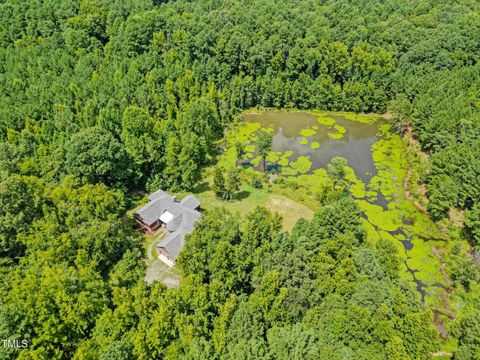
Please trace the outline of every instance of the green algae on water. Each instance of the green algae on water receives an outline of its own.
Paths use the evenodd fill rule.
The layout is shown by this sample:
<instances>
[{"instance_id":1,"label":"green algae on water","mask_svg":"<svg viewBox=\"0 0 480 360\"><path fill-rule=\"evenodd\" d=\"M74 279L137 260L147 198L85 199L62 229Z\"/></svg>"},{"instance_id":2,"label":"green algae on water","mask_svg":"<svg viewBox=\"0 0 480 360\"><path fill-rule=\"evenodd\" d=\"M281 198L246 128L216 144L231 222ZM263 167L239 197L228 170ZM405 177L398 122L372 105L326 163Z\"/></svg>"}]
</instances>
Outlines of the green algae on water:
<instances>
[{"instance_id":1,"label":"green algae on water","mask_svg":"<svg viewBox=\"0 0 480 360\"><path fill-rule=\"evenodd\" d=\"M335 130L339 133L340 133L344 134L346 131L346 130L343 126L336 124L333 126Z\"/></svg>"},{"instance_id":2,"label":"green algae on water","mask_svg":"<svg viewBox=\"0 0 480 360\"><path fill-rule=\"evenodd\" d=\"M338 115L340 115L344 117L349 120L353 121L367 124L372 125L374 124L381 119L382 119L382 115L370 114L359 114L347 112L339 112Z\"/></svg>"},{"instance_id":3,"label":"green algae on water","mask_svg":"<svg viewBox=\"0 0 480 360\"><path fill-rule=\"evenodd\" d=\"M225 168L230 168L234 166L235 166L237 159L237 155L235 147L230 147L225 150L220 158L219 162L218 160L218 165Z\"/></svg>"},{"instance_id":4,"label":"green algae on water","mask_svg":"<svg viewBox=\"0 0 480 360\"><path fill-rule=\"evenodd\" d=\"M279 161L279 165L283 167L285 167L289 165L289 160L288 158L293 155L293 151L289 150L286 151L286 152L282 154Z\"/></svg>"},{"instance_id":5,"label":"green algae on water","mask_svg":"<svg viewBox=\"0 0 480 360\"><path fill-rule=\"evenodd\" d=\"M318 117L316 121L320 124L323 125L327 126L331 126L336 123L336 120L332 118L321 116L319 117Z\"/></svg>"},{"instance_id":6,"label":"green algae on water","mask_svg":"<svg viewBox=\"0 0 480 360\"><path fill-rule=\"evenodd\" d=\"M346 131L346 130L344 127L337 124L336 123L333 127L336 131L336 133L329 132L328 135L330 138L335 139L342 139Z\"/></svg>"},{"instance_id":7,"label":"green algae on water","mask_svg":"<svg viewBox=\"0 0 480 360\"><path fill-rule=\"evenodd\" d=\"M238 142L243 143L249 143L252 139L252 135L261 128L261 124L257 122L244 122L239 125L234 127L233 132L232 130L228 131L227 136L227 140L230 145L234 145Z\"/></svg>"},{"instance_id":8,"label":"green algae on water","mask_svg":"<svg viewBox=\"0 0 480 360\"><path fill-rule=\"evenodd\" d=\"M301 173L305 173L309 171L311 169L312 163L307 156L299 156L296 161L295 161L290 164L292 168L296 170Z\"/></svg>"},{"instance_id":9,"label":"green algae on water","mask_svg":"<svg viewBox=\"0 0 480 360\"><path fill-rule=\"evenodd\" d=\"M266 161L270 163L274 163L278 162L280 158L281 152L270 152L267 154Z\"/></svg>"},{"instance_id":10,"label":"green algae on water","mask_svg":"<svg viewBox=\"0 0 480 360\"><path fill-rule=\"evenodd\" d=\"M300 132L301 135L305 137L309 137L315 135L316 133L316 131L312 129L302 129Z\"/></svg>"},{"instance_id":11,"label":"green algae on water","mask_svg":"<svg viewBox=\"0 0 480 360\"><path fill-rule=\"evenodd\" d=\"M350 187L350 192L354 198L365 198L366 196L366 189L365 185L356 175L354 169L346 165L345 170L345 180L346 180L351 184Z\"/></svg>"},{"instance_id":12,"label":"green algae on water","mask_svg":"<svg viewBox=\"0 0 480 360\"><path fill-rule=\"evenodd\" d=\"M367 217L369 222L376 226L378 229L388 231L395 231L402 225L397 213L393 211L384 210L380 205L372 204L365 200L357 200L358 204L363 211Z\"/></svg>"},{"instance_id":13,"label":"green algae on water","mask_svg":"<svg viewBox=\"0 0 480 360\"><path fill-rule=\"evenodd\" d=\"M312 174L302 174L290 179L298 185L306 188L312 193L318 193L322 191L326 187L330 187L333 185L332 181L329 177L325 169L321 168L314 170Z\"/></svg>"},{"instance_id":14,"label":"green algae on water","mask_svg":"<svg viewBox=\"0 0 480 360\"><path fill-rule=\"evenodd\" d=\"M258 156L256 157L250 161L251 164L256 167L257 166L260 164L261 160L262 160L260 156Z\"/></svg>"},{"instance_id":15,"label":"green algae on water","mask_svg":"<svg viewBox=\"0 0 480 360\"><path fill-rule=\"evenodd\" d=\"M280 166L285 167L289 165L289 161L288 158L282 157L281 157L278 163Z\"/></svg>"}]
</instances>

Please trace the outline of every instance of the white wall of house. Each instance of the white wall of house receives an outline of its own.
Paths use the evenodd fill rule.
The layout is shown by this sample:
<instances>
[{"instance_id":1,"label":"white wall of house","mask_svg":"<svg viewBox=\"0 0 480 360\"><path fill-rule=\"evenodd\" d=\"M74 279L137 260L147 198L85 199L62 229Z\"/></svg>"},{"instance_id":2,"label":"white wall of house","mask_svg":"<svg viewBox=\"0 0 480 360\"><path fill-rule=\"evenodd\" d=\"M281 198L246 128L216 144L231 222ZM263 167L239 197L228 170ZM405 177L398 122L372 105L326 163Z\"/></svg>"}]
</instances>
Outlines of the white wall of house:
<instances>
[{"instance_id":1,"label":"white wall of house","mask_svg":"<svg viewBox=\"0 0 480 360\"><path fill-rule=\"evenodd\" d=\"M169 257L163 254L159 254L158 257L160 260L170 267L173 267L175 264Z\"/></svg>"}]
</instances>

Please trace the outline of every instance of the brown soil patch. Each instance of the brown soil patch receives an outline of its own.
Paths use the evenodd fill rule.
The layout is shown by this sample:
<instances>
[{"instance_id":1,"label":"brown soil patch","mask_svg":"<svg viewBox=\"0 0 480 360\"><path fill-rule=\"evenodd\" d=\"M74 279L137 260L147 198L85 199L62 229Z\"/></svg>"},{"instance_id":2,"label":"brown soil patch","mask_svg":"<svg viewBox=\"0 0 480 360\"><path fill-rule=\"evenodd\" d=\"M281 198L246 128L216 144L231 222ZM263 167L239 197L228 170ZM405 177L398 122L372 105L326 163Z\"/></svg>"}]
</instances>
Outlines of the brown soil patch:
<instances>
[{"instance_id":1,"label":"brown soil patch","mask_svg":"<svg viewBox=\"0 0 480 360\"><path fill-rule=\"evenodd\" d=\"M454 208L450 208L448 213L450 218L457 227L462 228L464 227L464 210L458 210Z\"/></svg>"}]
</instances>

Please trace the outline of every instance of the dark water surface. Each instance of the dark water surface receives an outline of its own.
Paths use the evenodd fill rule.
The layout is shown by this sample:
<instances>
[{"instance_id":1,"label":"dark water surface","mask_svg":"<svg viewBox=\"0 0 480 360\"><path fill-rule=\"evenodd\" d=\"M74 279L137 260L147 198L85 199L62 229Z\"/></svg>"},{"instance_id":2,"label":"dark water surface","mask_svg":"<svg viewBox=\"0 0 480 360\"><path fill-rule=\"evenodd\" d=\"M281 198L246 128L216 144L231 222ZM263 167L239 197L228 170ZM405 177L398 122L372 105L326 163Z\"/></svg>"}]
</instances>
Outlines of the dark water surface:
<instances>
[{"instance_id":1,"label":"dark water surface","mask_svg":"<svg viewBox=\"0 0 480 360\"><path fill-rule=\"evenodd\" d=\"M338 156L345 158L361 180L367 182L376 172L371 153L371 146L377 141L378 123L373 125L348 120L341 116L328 114L325 116L336 120L336 124L344 127L346 131L341 139L333 139L328 136L328 132L335 133L337 131L317 122L318 116L301 112L291 112L269 111L256 114L244 114L244 120L258 122L264 127L274 127L272 151L282 153L290 150L295 153L289 160L294 160L299 156L308 156L312 164L312 170L326 167L333 157ZM310 129L314 126L318 126L317 134L307 137L309 144L300 144L303 137L300 132L304 129ZM312 150L310 144L317 141L321 147Z\"/></svg>"}]
</instances>

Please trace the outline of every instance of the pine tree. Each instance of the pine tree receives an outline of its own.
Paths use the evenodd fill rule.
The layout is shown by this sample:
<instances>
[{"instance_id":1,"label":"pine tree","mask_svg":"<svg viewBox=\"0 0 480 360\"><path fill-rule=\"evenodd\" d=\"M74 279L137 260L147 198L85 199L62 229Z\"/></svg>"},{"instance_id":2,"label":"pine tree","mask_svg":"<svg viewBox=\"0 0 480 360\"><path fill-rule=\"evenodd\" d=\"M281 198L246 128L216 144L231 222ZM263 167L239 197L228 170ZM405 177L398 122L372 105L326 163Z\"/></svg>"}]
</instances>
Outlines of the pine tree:
<instances>
[{"instance_id":1,"label":"pine tree","mask_svg":"<svg viewBox=\"0 0 480 360\"><path fill-rule=\"evenodd\" d=\"M240 142L237 142L235 145L236 153L237 163L240 162L243 158L246 152L244 144Z\"/></svg>"},{"instance_id":2,"label":"pine tree","mask_svg":"<svg viewBox=\"0 0 480 360\"><path fill-rule=\"evenodd\" d=\"M266 158L272 147L272 135L265 131L266 130L261 130L260 132L259 130L257 137L258 137L257 144L258 149L258 153L262 160L262 165L264 173L266 170Z\"/></svg>"},{"instance_id":3,"label":"pine tree","mask_svg":"<svg viewBox=\"0 0 480 360\"><path fill-rule=\"evenodd\" d=\"M227 175L225 183L225 194L224 198L228 200L229 200L233 199L238 192L240 188L240 183L241 183L239 170L237 168L233 168L227 172Z\"/></svg>"},{"instance_id":4,"label":"pine tree","mask_svg":"<svg viewBox=\"0 0 480 360\"><path fill-rule=\"evenodd\" d=\"M225 180L223 172L224 172L223 168L219 166L218 166L214 168L213 182L213 186L212 188L215 193L217 197L222 198L224 198L223 197L225 193Z\"/></svg>"}]
</instances>

